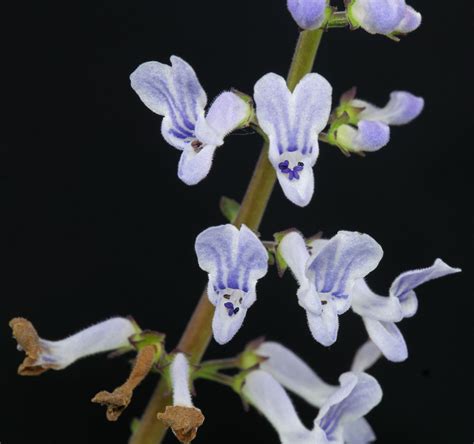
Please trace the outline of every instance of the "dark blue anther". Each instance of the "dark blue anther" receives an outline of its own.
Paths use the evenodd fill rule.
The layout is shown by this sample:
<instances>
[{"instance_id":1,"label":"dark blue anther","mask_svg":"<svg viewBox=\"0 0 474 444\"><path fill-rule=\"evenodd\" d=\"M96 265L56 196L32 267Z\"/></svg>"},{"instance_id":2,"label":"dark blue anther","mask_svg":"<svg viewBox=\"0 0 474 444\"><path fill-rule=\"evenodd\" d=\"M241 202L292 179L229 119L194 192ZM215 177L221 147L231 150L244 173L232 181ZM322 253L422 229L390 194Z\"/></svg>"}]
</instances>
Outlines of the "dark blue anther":
<instances>
[{"instance_id":1,"label":"dark blue anther","mask_svg":"<svg viewBox=\"0 0 474 444\"><path fill-rule=\"evenodd\" d=\"M239 312L240 308L238 307L234 307L233 303L231 302L226 302L224 305L228 312L228 315L231 317Z\"/></svg>"},{"instance_id":2,"label":"dark blue anther","mask_svg":"<svg viewBox=\"0 0 474 444\"><path fill-rule=\"evenodd\" d=\"M278 166L280 170L283 174L288 174L288 177L290 181L294 179L297 180L301 179L299 174L304 168L304 163L302 162L298 162L298 163L293 169L289 168L289 162L290 161L286 160L285 161L280 163Z\"/></svg>"}]
</instances>

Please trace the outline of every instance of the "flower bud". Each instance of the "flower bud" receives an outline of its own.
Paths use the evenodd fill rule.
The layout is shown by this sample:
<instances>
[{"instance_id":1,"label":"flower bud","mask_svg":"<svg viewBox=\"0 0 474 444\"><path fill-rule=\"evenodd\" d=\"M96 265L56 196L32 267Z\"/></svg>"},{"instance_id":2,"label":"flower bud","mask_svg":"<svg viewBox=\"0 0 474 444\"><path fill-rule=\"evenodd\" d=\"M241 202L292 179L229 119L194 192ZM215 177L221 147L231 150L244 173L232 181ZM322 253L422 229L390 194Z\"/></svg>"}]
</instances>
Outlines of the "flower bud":
<instances>
[{"instance_id":1,"label":"flower bud","mask_svg":"<svg viewBox=\"0 0 474 444\"><path fill-rule=\"evenodd\" d=\"M407 8L405 0L354 0L348 7L349 18L354 26L361 27L368 32L372 34L376 34L389 35L396 31L398 27L404 18Z\"/></svg>"},{"instance_id":2,"label":"flower bud","mask_svg":"<svg viewBox=\"0 0 474 444\"><path fill-rule=\"evenodd\" d=\"M327 0L288 0L287 4L290 12L294 20L295 20L299 27L305 30L313 30L321 27L325 21L328 15L329 10Z\"/></svg>"}]
</instances>

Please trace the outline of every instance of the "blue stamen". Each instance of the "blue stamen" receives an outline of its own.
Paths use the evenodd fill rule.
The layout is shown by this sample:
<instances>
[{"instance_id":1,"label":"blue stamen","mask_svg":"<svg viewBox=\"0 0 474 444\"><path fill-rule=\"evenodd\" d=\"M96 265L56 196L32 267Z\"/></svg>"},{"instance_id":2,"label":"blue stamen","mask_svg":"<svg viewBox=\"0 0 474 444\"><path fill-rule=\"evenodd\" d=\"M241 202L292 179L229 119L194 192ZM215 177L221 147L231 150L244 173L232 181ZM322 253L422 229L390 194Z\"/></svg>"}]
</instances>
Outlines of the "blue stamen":
<instances>
[{"instance_id":1,"label":"blue stamen","mask_svg":"<svg viewBox=\"0 0 474 444\"><path fill-rule=\"evenodd\" d=\"M233 303L231 302L226 302L224 305L228 312L228 316L231 317L239 312L240 308L238 307L234 307Z\"/></svg>"},{"instance_id":2,"label":"blue stamen","mask_svg":"<svg viewBox=\"0 0 474 444\"><path fill-rule=\"evenodd\" d=\"M280 170L283 174L288 174L288 178L290 181L294 179L299 181L300 177L300 173L304 168L304 163L302 162L298 162L298 163L293 169L289 168L289 162L290 161L286 160L282 162L278 165L278 166Z\"/></svg>"}]
</instances>

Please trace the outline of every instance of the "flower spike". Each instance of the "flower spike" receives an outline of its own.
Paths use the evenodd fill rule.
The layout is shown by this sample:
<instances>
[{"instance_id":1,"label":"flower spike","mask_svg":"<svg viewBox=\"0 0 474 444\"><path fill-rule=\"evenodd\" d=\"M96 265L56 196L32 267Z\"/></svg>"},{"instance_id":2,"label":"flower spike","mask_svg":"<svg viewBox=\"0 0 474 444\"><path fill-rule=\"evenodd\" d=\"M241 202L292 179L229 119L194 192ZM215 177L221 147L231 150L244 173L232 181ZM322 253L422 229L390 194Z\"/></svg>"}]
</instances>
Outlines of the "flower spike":
<instances>
[{"instance_id":1,"label":"flower spike","mask_svg":"<svg viewBox=\"0 0 474 444\"><path fill-rule=\"evenodd\" d=\"M194 440L196 436L198 428L202 425L205 419L200 409L194 407L191 397L189 384L190 376L189 362L183 353L178 353L174 358L170 368L170 375L173 392L173 406L167 406L165 412L158 414L158 418L171 428L173 432L180 442L184 444L188 444Z\"/></svg>"},{"instance_id":2,"label":"flower spike","mask_svg":"<svg viewBox=\"0 0 474 444\"><path fill-rule=\"evenodd\" d=\"M331 106L332 86L321 76L314 73L306 75L298 84L292 94L284 79L273 72L262 77L255 85L255 92L256 112L259 124L268 136L270 141L269 152L269 159L275 169L280 184L287 198L295 204L302 207L308 205L314 192L314 177L312 168L315 164L319 154L318 134L324 129L328 122Z\"/></svg>"},{"instance_id":3,"label":"flower spike","mask_svg":"<svg viewBox=\"0 0 474 444\"><path fill-rule=\"evenodd\" d=\"M246 315L247 311L256 300L256 282L267 273L268 265L268 252L254 233L244 225L239 229L232 225L228 224L206 229L196 239L195 247L200 268L209 273L208 296L210 301L216 308L213 321L213 331L215 340L220 344L224 344L230 341L241 327Z\"/></svg>"},{"instance_id":4,"label":"flower spike","mask_svg":"<svg viewBox=\"0 0 474 444\"><path fill-rule=\"evenodd\" d=\"M41 338L32 324L24 318L15 318L10 321L13 334L18 343L18 348L25 351L27 356L18 369L19 374L29 376L38 375L50 369L61 370L82 358L99 353L111 351L130 346L129 339L136 332L134 324L127 318L113 318L89 327L65 339L57 341L49 341Z\"/></svg>"},{"instance_id":5,"label":"flower spike","mask_svg":"<svg viewBox=\"0 0 474 444\"><path fill-rule=\"evenodd\" d=\"M212 165L215 150L224 143L225 136L239 127L246 125L251 113L250 105L233 92L224 92L216 98L205 117L205 109L207 102L207 97L192 67L180 57L171 56L171 66L156 62L146 62L139 66L130 76L132 87L146 106L155 113L164 117L161 128L164 139L171 145L182 152L178 168L178 176L185 183L189 185L195 185L207 176Z\"/></svg>"}]
</instances>

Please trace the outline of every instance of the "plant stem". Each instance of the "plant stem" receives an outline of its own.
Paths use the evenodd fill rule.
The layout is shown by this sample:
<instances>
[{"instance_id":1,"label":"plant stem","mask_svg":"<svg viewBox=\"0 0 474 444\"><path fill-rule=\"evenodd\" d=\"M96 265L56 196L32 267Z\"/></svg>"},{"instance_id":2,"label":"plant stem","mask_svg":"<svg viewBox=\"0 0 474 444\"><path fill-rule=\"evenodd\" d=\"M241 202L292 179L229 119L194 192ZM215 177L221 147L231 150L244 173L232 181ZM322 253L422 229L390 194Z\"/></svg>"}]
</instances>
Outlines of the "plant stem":
<instances>
[{"instance_id":1,"label":"plant stem","mask_svg":"<svg viewBox=\"0 0 474 444\"><path fill-rule=\"evenodd\" d=\"M259 227L276 181L275 171L268 158L268 144L265 143L238 214L234 223L238 228L243 224L256 231ZM180 351L189 354L193 363L197 364L201 359L212 337L212 319L214 312L214 307L208 300L206 291L204 291L186 328L177 347ZM135 432L130 439L129 444L157 444L161 443L166 433L166 426L156 418L157 414L164 411L166 406L171 403L171 397L165 380L162 378L154 392ZM301 31L287 79L289 88L293 91L300 80L308 73L312 71L315 57L323 34L323 30Z\"/></svg>"}]
</instances>

